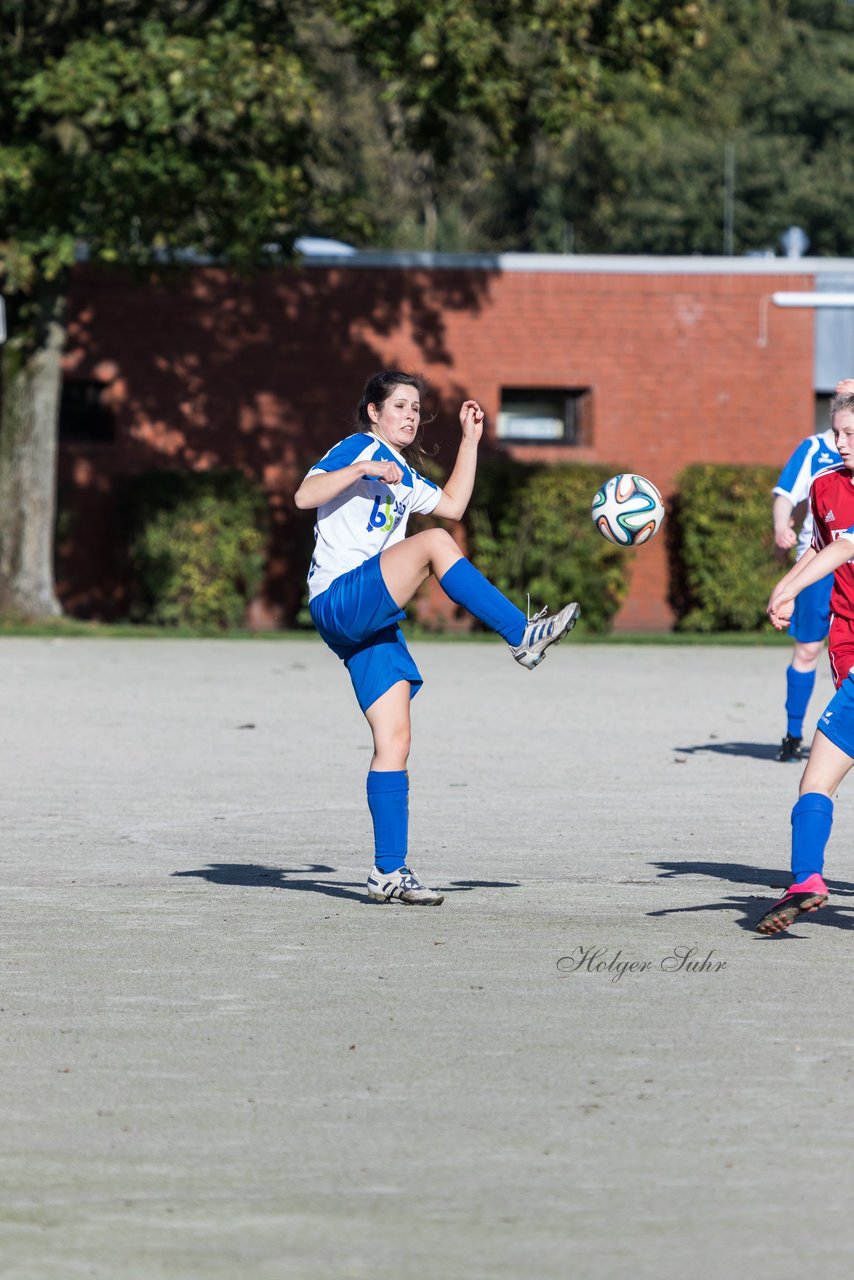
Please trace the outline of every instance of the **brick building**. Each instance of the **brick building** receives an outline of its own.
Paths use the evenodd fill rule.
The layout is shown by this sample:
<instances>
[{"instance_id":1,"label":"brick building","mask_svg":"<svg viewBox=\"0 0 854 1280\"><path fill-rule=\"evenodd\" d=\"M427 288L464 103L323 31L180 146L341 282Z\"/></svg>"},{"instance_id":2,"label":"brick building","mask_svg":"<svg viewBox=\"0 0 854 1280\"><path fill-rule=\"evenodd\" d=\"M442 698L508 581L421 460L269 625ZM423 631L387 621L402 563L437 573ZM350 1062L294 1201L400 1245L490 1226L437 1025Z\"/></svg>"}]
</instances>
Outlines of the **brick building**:
<instances>
[{"instance_id":1,"label":"brick building","mask_svg":"<svg viewBox=\"0 0 854 1280\"><path fill-rule=\"evenodd\" d=\"M73 279L61 431L60 493L69 531L61 546L57 583L67 611L83 616L122 616L127 579L116 532L126 477L153 467L239 466L258 478L270 496L273 530L267 585L255 617L275 623L290 621L303 591L306 526L289 497L308 465L347 430L365 377L384 365L421 369L433 385L439 417L429 431L440 444L439 461L451 462L458 433L456 409L464 395L478 398L488 414L488 449L505 449L521 459L596 461L647 475L669 496L680 468L694 461L780 464L815 421L816 397L832 389L831 379L854 370L854 348L845 337L854 311L840 311L831 333L824 311L773 306L773 293L847 288L852 264L831 260L363 254L307 260L302 265L241 280L212 265L150 285L81 266ZM616 624L623 630L664 628L670 625L664 539L633 552L632 588Z\"/></svg>"}]
</instances>

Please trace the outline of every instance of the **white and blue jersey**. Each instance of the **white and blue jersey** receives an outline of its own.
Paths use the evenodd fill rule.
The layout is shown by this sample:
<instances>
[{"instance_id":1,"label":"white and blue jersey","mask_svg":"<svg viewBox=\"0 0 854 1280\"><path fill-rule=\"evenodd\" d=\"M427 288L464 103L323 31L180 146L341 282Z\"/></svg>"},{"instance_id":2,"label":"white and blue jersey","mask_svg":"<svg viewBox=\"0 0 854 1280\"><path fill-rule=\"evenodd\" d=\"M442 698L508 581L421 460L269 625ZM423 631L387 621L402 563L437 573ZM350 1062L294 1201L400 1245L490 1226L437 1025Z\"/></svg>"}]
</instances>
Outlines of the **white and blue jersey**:
<instances>
[{"instance_id":1,"label":"white and blue jersey","mask_svg":"<svg viewBox=\"0 0 854 1280\"><path fill-rule=\"evenodd\" d=\"M431 513L440 501L443 491L412 468L396 450L369 432L351 435L331 448L309 472L309 476L338 470L364 459L394 461L404 474L399 484L391 485L370 475L360 477L344 492L318 508L315 530L315 548L308 575L309 601L324 592L335 579L352 570L404 538L409 517L413 513Z\"/></svg>"},{"instance_id":2,"label":"white and blue jersey","mask_svg":"<svg viewBox=\"0 0 854 1280\"><path fill-rule=\"evenodd\" d=\"M842 462L836 450L832 429L822 433L809 436L800 443L784 466L773 492L774 496L783 496L792 502L793 508L807 501L813 479L821 472ZM796 551L796 559L800 558L811 544L813 533L813 518L808 506L806 516L800 530Z\"/></svg>"}]
</instances>

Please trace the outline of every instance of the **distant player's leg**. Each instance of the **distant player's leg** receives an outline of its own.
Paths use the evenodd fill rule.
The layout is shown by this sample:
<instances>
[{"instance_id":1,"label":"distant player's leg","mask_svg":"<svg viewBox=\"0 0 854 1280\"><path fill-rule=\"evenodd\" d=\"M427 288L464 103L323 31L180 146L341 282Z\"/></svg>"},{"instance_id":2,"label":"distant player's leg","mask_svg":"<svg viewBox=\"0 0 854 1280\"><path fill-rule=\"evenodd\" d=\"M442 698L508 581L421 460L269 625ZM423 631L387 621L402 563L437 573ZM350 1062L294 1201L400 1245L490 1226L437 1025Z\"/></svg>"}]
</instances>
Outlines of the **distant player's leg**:
<instances>
[{"instance_id":1,"label":"distant player's leg","mask_svg":"<svg viewBox=\"0 0 854 1280\"><path fill-rule=\"evenodd\" d=\"M800 760L803 754L803 722L816 680L816 670L823 646L823 641L809 643L796 642L793 658L787 670L787 694L785 706L787 717L786 733L777 755L779 761L786 762Z\"/></svg>"},{"instance_id":2,"label":"distant player's leg","mask_svg":"<svg viewBox=\"0 0 854 1280\"><path fill-rule=\"evenodd\" d=\"M787 729L776 758L783 762L796 761L802 758L803 723L816 680L816 672L829 624L829 600L833 577L829 577L804 590L796 600L790 631L795 643L794 653L787 671L787 694L786 701Z\"/></svg>"},{"instance_id":3,"label":"distant player's leg","mask_svg":"<svg viewBox=\"0 0 854 1280\"><path fill-rule=\"evenodd\" d=\"M820 719L807 765L801 780L799 798L792 811L792 883L786 893L762 917L755 928L762 933L778 933L789 927L800 914L813 911L827 902L828 892L823 876L825 849L831 833L833 814L833 796L854 763L854 678L848 676Z\"/></svg>"},{"instance_id":4,"label":"distant player's leg","mask_svg":"<svg viewBox=\"0 0 854 1280\"><path fill-rule=\"evenodd\" d=\"M364 711L374 740L374 752L367 778L367 798L374 828L375 864L367 880L368 892L373 899L382 902L398 900L408 905L441 905L444 895L426 887L407 866L408 844L408 774L406 769L410 745L410 683L399 681Z\"/></svg>"},{"instance_id":5,"label":"distant player's leg","mask_svg":"<svg viewBox=\"0 0 854 1280\"><path fill-rule=\"evenodd\" d=\"M440 585L449 597L505 639L517 661L529 670L541 662L548 647L563 638L574 626L580 614L578 603L573 602L549 618L544 611L531 621L465 558L450 535L443 529L433 529L414 535L383 552L380 561L383 576L391 596L403 608L430 574L435 574Z\"/></svg>"}]
</instances>

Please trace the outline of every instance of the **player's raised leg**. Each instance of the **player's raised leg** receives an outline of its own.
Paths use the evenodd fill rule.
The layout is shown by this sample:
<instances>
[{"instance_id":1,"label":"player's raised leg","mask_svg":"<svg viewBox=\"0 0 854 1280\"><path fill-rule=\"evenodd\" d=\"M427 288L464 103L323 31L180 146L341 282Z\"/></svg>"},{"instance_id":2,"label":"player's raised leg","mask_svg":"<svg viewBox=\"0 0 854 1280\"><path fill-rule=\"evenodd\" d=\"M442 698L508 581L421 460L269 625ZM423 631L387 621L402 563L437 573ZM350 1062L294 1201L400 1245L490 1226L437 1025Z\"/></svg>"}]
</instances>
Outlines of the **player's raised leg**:
<instances>
[{"instance_id":1,"label":"player's raised leg","mask_svg":"<svg viewBox=\"0 0 854 1280\"><path fill-rule=\"evenodd\" d=\"M380 562L383 578L393 599L402 608L432 572L448 596L506 640L516 661L531 670L542 661L547 648L556 643L572 630L580 614L579 605L573 602L551 617L544 611L530 619L498 590L461 552L448 532L437 528L417 534L383 551Z\"/></svg>"},{"instance_id":2,"label":"player's raised leg","mask_svg":"<svg viewBox=\"0 0 854 1280\"><path fill-rule=\"evenodd\" d=\"M408 803L409 783L406 769L411 740L410 717L410 684L406 681L398 681L370 706L365 713L373 736L374 752L367 780L367 798L374 828L375 864L367 880L368 893L375 901L386 902L397 900L408 905L441 905L444 895L424 885L406 864L408 853Z\"/></svg>"}]
</instances>

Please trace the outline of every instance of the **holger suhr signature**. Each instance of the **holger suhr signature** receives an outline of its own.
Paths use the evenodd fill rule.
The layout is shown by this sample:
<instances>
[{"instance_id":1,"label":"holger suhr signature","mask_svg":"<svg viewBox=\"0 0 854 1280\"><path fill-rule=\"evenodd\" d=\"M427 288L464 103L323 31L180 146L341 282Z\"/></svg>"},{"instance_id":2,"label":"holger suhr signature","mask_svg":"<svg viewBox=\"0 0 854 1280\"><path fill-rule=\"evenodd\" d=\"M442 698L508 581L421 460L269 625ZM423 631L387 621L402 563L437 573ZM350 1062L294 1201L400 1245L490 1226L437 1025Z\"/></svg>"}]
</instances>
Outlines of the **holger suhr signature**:
<instances>
[{"instance_id":1,"label":"holger suhr signature","mask_svg":"<svg viewBox=\"0 0 854 1280\"><path fill-rule=\"evenodd\" d=\"M678 945L658 960L624 958L622 948L612 953L609 948L579 945L571 953L558 959L557 968L560 976L586 972L609 975L611 982L617 982L626 974L648 973L656 969L666 973L693 974L719 972L728 967L725 960L716 958L713 948L701 957L698 946Z\"/></svg>"}]
</instances>

